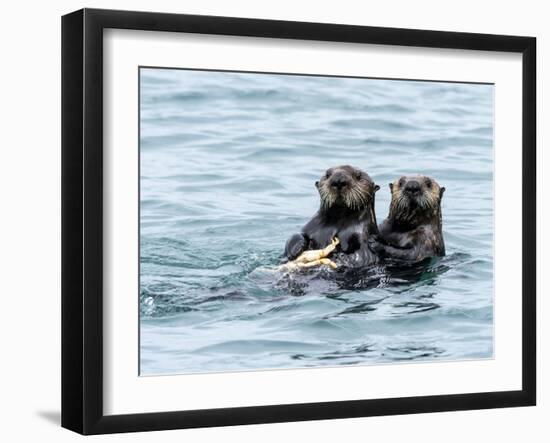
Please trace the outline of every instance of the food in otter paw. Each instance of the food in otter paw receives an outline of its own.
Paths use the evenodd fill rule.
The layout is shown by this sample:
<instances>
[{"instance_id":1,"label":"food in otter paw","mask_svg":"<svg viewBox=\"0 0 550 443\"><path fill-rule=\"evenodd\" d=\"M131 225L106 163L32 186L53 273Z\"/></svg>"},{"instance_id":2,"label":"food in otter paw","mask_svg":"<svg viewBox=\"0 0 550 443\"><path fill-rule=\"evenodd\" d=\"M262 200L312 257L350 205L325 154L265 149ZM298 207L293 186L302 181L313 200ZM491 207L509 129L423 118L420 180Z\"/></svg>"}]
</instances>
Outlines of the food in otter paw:
<instances>
[{"instance_id":1,"label":"food in otter paw","mask_svg":"<svg viewBox=\"0 0 550 443\"><path fill-rule=\"evenodd\" d=\"M323 265L327 265L333 269L337 269L337 264L327 258L336 248L339 243L338 238L333 238L329 245L322 249L304 251L298 258L280 266L280 269L292 271L301 268L308 268Z\"/></svg>"}]
</instances>

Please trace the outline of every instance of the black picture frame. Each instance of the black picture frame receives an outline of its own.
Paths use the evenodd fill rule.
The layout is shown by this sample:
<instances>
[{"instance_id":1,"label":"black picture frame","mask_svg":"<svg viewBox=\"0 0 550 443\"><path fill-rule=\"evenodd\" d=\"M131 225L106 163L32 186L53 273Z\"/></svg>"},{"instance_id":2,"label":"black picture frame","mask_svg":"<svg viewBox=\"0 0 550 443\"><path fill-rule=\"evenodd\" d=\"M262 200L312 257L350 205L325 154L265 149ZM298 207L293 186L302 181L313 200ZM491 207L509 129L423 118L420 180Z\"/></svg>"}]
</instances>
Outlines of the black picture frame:
<instances>
[{"instance_id":1,"label":"black picture frame","mask_svg":"<svg viewBox=\"0 0 550 443\"><path fill-rule=\"evenodd\" d=\"M523 406L535 405L536 401L536 59L536 38L527 37L416 30L207 16L83 9L64 16L62 20L62 426L83 434L93 434L280 422ZM522 389L514 391L466 393L462 394L262 406L121 415L103 415L103 301L102 297L103 239L102 219L103 133L103 30L109 28L325 41L522 53L523 84L522 111L522 222Z\"/></svg>"}]
</instances>

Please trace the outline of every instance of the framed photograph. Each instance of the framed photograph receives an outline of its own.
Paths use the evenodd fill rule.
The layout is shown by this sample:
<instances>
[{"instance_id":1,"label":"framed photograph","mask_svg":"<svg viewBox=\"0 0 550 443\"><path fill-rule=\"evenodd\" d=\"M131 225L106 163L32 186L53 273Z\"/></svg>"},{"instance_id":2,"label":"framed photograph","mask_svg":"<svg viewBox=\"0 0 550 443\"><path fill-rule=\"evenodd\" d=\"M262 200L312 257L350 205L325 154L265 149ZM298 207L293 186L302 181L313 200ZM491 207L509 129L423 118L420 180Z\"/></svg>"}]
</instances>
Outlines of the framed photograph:
<instances>
[{"instance_id":1,"label":"framed photograph","mask_svg":"<svg viewBox=\"0 0 550 443\"><path fill-rule=\"evenodd\" d=\"M221 17L83 9L62 17L62 426L83 434L92 434L523 406L536 404L536 253L535 38Z\"/></svg>"}]
</instances>

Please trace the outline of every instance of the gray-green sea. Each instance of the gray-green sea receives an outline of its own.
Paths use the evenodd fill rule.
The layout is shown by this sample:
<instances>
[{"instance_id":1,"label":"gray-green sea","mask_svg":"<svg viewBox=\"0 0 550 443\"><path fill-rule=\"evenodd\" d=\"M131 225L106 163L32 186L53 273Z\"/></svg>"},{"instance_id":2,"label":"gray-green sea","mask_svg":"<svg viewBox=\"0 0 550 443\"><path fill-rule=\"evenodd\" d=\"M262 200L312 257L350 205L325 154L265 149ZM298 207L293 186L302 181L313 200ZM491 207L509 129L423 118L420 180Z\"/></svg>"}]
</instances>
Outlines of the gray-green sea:
<instances>
[{"instance_id":1,"label":"gray-green sea","mask_svg":"<svg viewBox=\"0 0 550 443\"><path fill-rule=\"evenodd\" d=\"M493 85L218 72L141 68L140 77L140 367L141 375L349 365L493 358ZM288 275L269 270L280 262L286 239L304 225L318 208L319 200L314 183L329 166L351 164L366 170L381 188L375 197L378 222L386 218L390 195L388 183L401 175L419 173L431 176L446 188L442 208L447 255L420 266L400 270L377 266L345 278L327 269Z\"/></svg>"}]
</instances>

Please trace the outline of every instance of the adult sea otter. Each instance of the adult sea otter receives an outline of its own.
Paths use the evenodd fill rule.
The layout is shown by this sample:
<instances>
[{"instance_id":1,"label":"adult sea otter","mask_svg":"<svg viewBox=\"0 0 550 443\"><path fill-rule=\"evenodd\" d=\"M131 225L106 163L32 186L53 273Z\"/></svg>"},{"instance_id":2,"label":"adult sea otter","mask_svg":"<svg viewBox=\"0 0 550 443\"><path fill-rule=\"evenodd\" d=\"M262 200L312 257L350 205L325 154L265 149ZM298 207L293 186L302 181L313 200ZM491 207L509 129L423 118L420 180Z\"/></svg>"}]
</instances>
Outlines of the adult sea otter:
<instances>
[{"instance_id":1,"label":"adult sea otter","mask_svg":"<svg viewBox=\"0 0 550 443\"><path fill-rule=\"evenodd\" d=\"M300 256L304 251L322 249L333 244L335 238L339 242L335 247L334 259L338 266L342 265L348 267L366 266L377 261L377 256L369 248L367 242L368 236L378 232L377 224L374 210L375 192L380 188L373 181L367 173L358 168L348 165L343 165L328 169L324 175L315 184L320 196L320 206L318 211L308 223L302 228L301 232L291 236L286 243L285 250L285 255L288 260L293 260Z\"/></svg>"},{"instance_id":2,"label":"adult sea otter","mask_svg":"<svg viewBox=\"0 0 550 443\"><path fill-rule=\"evenodd\" d=\"M388 218L379 227L379 235L372 235L368 240L370 249L381 257L407 261L421 261L427 257L445 256L445 247L442 229L442 220L441 201L445 188L440 186L433 178L421 175L414 176L404 176L389 185L392 194Z\"/></svg>"}]
</instances>

